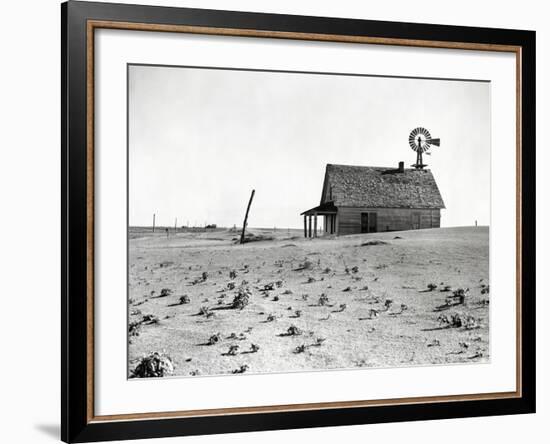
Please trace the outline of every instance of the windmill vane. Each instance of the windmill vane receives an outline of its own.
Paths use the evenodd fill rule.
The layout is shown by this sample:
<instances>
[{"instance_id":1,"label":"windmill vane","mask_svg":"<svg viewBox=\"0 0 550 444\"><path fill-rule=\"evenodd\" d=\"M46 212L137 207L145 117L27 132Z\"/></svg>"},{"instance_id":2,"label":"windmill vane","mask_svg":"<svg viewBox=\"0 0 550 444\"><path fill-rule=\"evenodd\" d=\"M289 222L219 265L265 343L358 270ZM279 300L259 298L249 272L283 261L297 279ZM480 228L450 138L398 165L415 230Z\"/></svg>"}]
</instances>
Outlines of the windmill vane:
<instances>
[{"instance_id":1,"label":"windmill vane","mask_svg":"<svg viewBox=\"0 0 550 444\"><path fill-rule=\"evenodd\" d=\"M416 163L411 166L417 169L422 169L427 166L427 164L423 164L422 157L423 152L430 156L429 150L433 144L433 146L440 146L440 138L433 138L428 130L422 127L417 127L410 132L409 139L409 144L412 150L417 153L417 158Z\"/></svg>"}]
</instances>

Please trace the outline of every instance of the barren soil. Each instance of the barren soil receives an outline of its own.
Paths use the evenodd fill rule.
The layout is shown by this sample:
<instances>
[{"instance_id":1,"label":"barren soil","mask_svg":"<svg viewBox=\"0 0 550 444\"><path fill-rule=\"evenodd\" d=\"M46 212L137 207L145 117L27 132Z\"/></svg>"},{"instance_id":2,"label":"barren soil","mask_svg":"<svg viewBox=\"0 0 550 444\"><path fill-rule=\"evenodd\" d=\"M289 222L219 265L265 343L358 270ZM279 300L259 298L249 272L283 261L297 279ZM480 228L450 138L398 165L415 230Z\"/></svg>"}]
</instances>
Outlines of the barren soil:
<instances>
[{"instance_id":1,"label":"barren soil","mask_svg":"<svg viewBox=\"0 0 550 444\"><path fill-rule=\"evenodd\" d=\"M304 239L300 230L272 230L250 229L253 234L274 238L237 245L238 232L220 229L204 232L152 233L150 229L131 228L129 235L129 322L139 324L129 336L129 374L142 356L154 351L167 353L174 363L174 376L229 374L241 368L250 373L283 372L362 367L384 367L482 362L489 361L489 229L485 227L464 227ZM239 291L248 295L248 303L242 310L231 305ZM445 302L459 288L466 290L464 303L453 305L458 299ZM188 295L189 303L179 303L183 295ZM452 324L453 314L460 322ZM438 285L430 290L428 284Z\"/></svg>"}]
</instances>

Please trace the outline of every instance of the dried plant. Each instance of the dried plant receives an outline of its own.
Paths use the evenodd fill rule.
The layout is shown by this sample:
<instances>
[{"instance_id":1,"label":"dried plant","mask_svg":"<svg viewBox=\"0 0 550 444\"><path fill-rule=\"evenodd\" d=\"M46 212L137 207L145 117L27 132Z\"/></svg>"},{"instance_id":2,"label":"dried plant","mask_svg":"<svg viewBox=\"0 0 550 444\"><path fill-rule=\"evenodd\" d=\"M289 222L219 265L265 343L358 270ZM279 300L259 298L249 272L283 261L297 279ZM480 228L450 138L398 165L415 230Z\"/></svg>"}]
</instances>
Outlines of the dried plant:
<instances>
[{"instance_id":1,"label":"dried plant","mask_svg":"<svg viewBox=\"0 0 550 444\"><path fill-rule=\"evenodd\" d=\"M246 306L249 304L250 294L250 290L246 288L240 288L234 298L232 302L231 307L234 309L238 309L242 310Z\"/></svg>"},{"instance_id":2,"label":"dried plant","mask_svg":"<svg viewBox=\"0 0 550 444\"><path fill-rule=\"evenodd\" d=\"M303 334L302 330L297 327L293 325L291 325L287 330L286 335L289 336L296 336L301 335Z\"/></svg>"},{"instance_id":3,"label":"dried plant","mask_svg":"<svg viewBox=\"0 0 550 444\"><path fill-rule=\"evenodd\" d=\"M221 339L221 337L220 333L217 333L209 337L207 344L210 345L214 345L218 343Z\"/></svg>"},{"instance_id":4,"label":"dried plant","mask_svg":"<svg viewBox=\"0 0 550 444\"><path fill-rule=\"evenodd\" d=\"M237 353L239 349L239 346L237 345L231 345L229 348L229 349L225 355L230 356L235 356Z\"/></svg>"},{"instance_id":5,"label":"dried plant","mask_svg":"<svg viewBox=\"0 0 550 444\"><path fill-rule=\"evenodd\" d=\"M139 321L134 321L129 324L129 336L133 337L134 336L139 336L141 328L141 322Z\"/></svg>"},{"instance_id":6,"label":"dried plant","mask_svg":"<svg viewBox=\"0 0 550 444\"><path fill-rule=\"evenodd\" d=\"M347 304L343 303L345 304L340 304L338 309L334 310L334 312L342 312L347 309Z\"/></svg>"},{"instance_id":7,"label":"dried plant","mask_svg":"<svg viewBox=\"0 0 550 444\"><path fill-rule=\"evenodd\" d=\"M199 310L198 314L201 315L208 317L212 316L213 313L211 313L210 308L207 306L201 306Z\"/></svg>"},{"instance_id":8,"label":"dried plant","mask_svg":"<svg viewBox=\"0 0 550 444\"><path fill-rule=\"evenodd\" d=\"M142 317L141 323L144 324L158 324L160 321L158 317L152 314L147 314Z\"/></svg>"},{"instance_id":9,"label":"dried plant","mask_svg":"<svg viewBox=\"0 0 550 444\"><path fill-rule=\"evenodd\" d=\"M142 357L137 365L130 375L130 378L164 377L173 373L174 367L170 357L164 354L156 352L152 352L147 356Z\"/></svg>"},{"instance_id":10,"label":"dried plant","mask_svg":"<svg viewBox=\"0 0 550 444\"><path fill-rule=\"evenodd\" d=\"M181 304L181 305L190 303L190 299L188 295L181 295L179 299L179 304Z\"/></svg>"},{"instance_id":11,"label":"dried plant","mask_svg":"<svg viewBox=\"0 0 550 444\"><path fill-rule=\"evenodd\" d=\"M319 306L325 306L329 304L329 300L328 296L324 293L322 293L319 298L318 303Z\"/></svg>"},{"instance_id":12,"label":"dried plant","mask_svg":"<svg viewBox=\"0 0 550 444\"><path fill-rule=\"evenodd\" d=\"M245 364L243 365L242 365L238 368L233 370L232 373L235 374L241 374L246 372L249 368L249 366Z\"/></svg>"}]
</instances>

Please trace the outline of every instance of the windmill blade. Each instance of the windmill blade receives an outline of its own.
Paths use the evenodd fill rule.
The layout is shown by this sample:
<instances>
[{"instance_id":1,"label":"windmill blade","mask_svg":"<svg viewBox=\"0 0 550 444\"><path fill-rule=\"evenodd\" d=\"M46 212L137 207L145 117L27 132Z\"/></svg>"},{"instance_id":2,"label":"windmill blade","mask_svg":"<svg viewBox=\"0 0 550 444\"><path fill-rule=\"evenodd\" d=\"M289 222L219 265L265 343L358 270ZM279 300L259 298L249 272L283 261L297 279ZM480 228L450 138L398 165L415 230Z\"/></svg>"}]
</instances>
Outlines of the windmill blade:
<instances>
[{"instance_id":1,"label":"windmill blade","mask_svg":"<svg viewBox=\"0 0 550 444\"><path fill-rule=\"evenodd\" d=\"M438 138L434 139L428 139L427 142L431 145L440 146L440 139Z\"/></svg>"}]
</instances>

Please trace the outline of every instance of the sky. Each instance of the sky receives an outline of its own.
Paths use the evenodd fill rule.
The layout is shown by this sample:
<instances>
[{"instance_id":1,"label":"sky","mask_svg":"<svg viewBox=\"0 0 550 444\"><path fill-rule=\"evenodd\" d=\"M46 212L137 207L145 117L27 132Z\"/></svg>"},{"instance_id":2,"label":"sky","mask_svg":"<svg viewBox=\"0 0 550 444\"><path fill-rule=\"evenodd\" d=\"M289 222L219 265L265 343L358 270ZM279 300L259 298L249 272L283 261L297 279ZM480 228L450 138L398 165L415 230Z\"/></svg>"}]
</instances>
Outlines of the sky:
<instances>
[{"instance_id":1,"label":"sky","mask_svg":"<svg viewBox=\"0 0 550 444\"><path fill-rule=\"evenodd\" d=\"M128 102L129 222L130 226L151 226L153 212L159 226L187 225L241 226L251 190L256 190L247 226L254 227L303 228L302 212L319 204L326 163L387 167L396 167L400 160L408 167L416 161L416 154L408 145L409 132L419 126L427 127L433 138L441 138L441 147L433 147L424 159L435 178L446 206L442 213L441 226L488 225L490 217L491 86L489 82L358 76L326 74L246 71L239 70L131 65L129 69Z\"/></svg>"}]
</instances>

